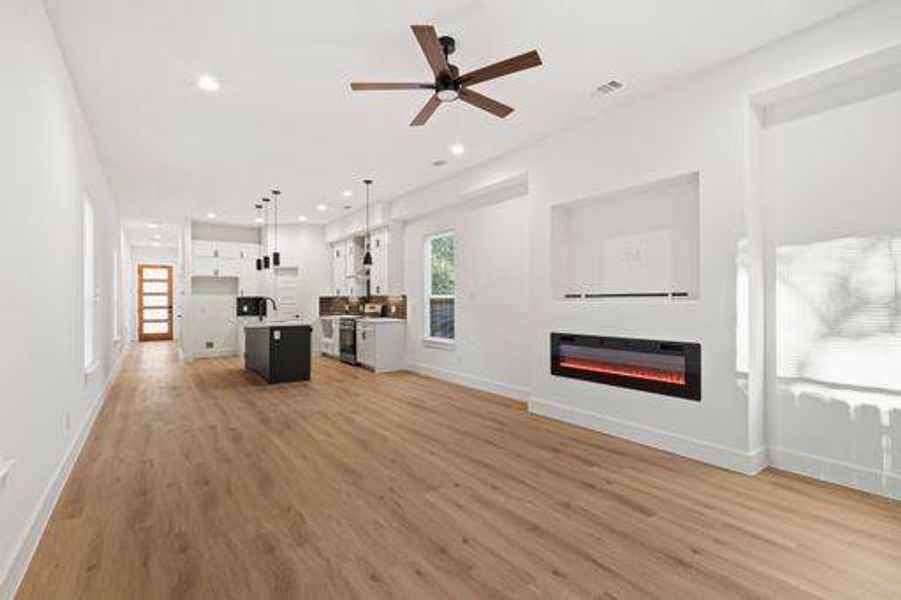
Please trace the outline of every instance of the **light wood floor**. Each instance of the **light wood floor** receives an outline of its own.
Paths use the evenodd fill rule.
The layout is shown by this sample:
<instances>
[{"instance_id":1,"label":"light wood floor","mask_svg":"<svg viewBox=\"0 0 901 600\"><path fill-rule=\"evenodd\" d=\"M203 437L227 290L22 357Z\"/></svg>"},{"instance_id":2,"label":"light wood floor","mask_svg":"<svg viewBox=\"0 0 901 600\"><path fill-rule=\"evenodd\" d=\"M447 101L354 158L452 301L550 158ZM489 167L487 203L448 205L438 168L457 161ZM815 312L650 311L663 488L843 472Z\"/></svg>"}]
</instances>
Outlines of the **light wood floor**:
<instances>
[{"instance_id":1,"label":"light wood floor","mask_svg":"<svg viewBox=\"0 0 901 600\"><path fill-rule=\"evenodd\" d=\"M596 433L528 415L520 405L499 397L410 374L375 375L326 359L315 361L312 382L268 387L243 371L237 359L210 359L180 367L170 345L157 343L135 347L67 484L20 591L20 598L131 598L402 597L406 598L731 597L901 597L901 504L774 471L748 478Z\"/></svg>"}]
</instances>

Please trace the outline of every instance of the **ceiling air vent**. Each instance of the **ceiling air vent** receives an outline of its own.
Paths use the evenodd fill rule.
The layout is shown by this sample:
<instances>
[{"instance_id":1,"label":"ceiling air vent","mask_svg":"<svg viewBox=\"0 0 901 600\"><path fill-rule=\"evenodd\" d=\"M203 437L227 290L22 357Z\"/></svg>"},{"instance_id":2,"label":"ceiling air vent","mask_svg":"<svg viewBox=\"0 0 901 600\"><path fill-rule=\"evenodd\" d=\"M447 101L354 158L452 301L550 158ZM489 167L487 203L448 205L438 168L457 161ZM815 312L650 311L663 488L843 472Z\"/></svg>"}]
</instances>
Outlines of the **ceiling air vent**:
<instances>
[{"instance_id":1,"label":"ceiling air vent","mask_svg":"<svg viewBox=\"0 0 901 600\"><path fill-rule=\"evenodd\" d=\"M439 159L432 162L432 166L435 167L441 167L447 164L447 161L443 159Z\"/></svg>"},{"instance_id":2,"label":"ceiling air vent","mask_svg":"<svg viewBox=\"0 0 901 600\"><path fill-rule=\"evenodd\" d=\"M619 90L624 87L622 83L616 80L611 80L606 83L597 87L594 91L593 95L597 96L610 94Z\"/></svg>"}]
</instances>

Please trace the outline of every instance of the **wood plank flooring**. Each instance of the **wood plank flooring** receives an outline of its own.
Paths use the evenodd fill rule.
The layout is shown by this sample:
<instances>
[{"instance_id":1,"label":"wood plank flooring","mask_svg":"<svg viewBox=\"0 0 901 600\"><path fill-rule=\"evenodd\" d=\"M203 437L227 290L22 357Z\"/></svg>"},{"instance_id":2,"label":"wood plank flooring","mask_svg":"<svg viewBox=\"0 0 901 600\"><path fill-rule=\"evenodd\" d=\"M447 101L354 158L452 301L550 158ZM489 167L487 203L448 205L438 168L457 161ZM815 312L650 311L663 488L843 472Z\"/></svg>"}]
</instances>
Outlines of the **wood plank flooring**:
<instances>
[{"instance_id":1,"label":"wood plank flooring","mask_svg":"<svg viewBox=\"0 0 901 600\"><path fill-rule=\"evenodd\" d=\"M901 504L771 470L751 479L617 439L526 414L521 406L504 398L407 373L376 375L326 359L315 360L312 382L265 387L235 359L212 359L179 366L171 344L151 343L134 347L66 486L20 590L19 598L560 598L901 597Z\"/></svg>"}]
</instances>

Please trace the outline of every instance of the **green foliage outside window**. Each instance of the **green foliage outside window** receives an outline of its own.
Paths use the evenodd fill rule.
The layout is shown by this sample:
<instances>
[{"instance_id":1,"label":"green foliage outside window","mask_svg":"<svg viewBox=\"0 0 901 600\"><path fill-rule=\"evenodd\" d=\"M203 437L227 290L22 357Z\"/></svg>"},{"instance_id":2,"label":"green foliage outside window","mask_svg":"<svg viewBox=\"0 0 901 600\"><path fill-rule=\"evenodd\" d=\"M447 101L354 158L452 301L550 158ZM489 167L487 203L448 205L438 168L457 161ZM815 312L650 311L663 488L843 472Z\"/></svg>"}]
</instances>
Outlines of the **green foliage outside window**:
<instances>
[{"instance_id":1,"label":"green foliage outside window","mask_svg":"<svg viewBox=\"0 0 901 600\"><path fill-rule=\"evenodd\" d=\"M433 295L453 295L455 291L454 237L452 234L432 238L431 243L431 279Z\"/></svg>"}]
</instances>

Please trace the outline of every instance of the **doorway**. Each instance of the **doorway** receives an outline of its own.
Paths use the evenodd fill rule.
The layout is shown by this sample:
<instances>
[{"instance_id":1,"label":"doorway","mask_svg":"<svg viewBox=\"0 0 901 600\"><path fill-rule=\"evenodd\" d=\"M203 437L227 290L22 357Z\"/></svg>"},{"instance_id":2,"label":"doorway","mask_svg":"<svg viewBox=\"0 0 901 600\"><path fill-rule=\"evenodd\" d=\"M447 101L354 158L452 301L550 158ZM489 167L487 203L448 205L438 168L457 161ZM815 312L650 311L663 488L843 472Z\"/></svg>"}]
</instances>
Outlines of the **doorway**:
<instances>
[{"instance_id":1,"label":"doorway","mask_svg":"<svg viewBox=\"0 0 901 600\"><path fill-rule=\"evenodd\" d=\"M156 341L173 340L173 284L172 277L173 271L171 265L145 264L139 264L138 269L138 341Z\"/></svg>"}]
</instances>

